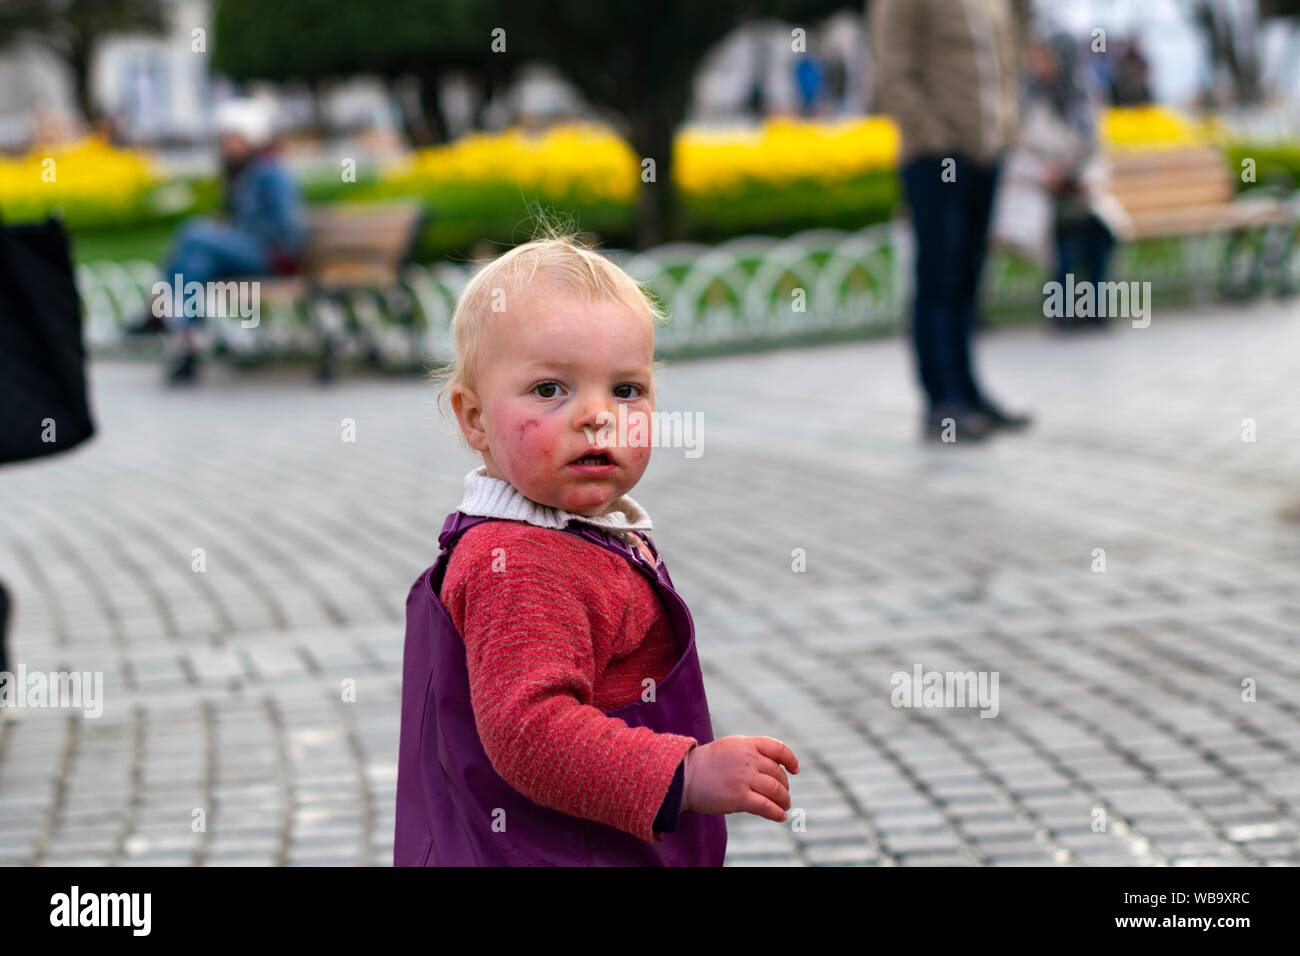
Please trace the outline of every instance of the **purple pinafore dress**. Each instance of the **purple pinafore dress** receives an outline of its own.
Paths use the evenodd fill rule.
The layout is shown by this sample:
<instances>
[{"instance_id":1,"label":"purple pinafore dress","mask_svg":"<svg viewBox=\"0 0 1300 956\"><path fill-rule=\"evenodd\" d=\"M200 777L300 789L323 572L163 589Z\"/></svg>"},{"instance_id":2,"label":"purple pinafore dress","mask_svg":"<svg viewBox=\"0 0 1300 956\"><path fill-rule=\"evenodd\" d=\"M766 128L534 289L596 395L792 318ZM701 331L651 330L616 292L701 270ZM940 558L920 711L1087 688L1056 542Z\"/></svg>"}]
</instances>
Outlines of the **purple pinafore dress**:
<instances>
[{"instance_id":1,"label":"purple pinafore dress","mask_svg":"<svg viewBox=\"0 0 1300 956\"><path fill-rule=\"evenodd\" d=\"M652 843L602 823L586 820L534 803L504 781L489 762L477 732L471 702L464 644L438 595L452 548L462 532L488 519L456 512L447 517L439 541L442 550L434 564L417 579L408 596L396 802L394 866L608 866L722 866L727 840L725 817L682 810L674 831ZM605 713L635 727L694 737L703 745L714 740L691 618L649 536L642 536L657 559L654 569L638 551L605 530L576 521L564 529L622 556L650 579L670 618L681 654L673 670L656 685L654 702L639 700Z\"/></svg>"}]
</instances>

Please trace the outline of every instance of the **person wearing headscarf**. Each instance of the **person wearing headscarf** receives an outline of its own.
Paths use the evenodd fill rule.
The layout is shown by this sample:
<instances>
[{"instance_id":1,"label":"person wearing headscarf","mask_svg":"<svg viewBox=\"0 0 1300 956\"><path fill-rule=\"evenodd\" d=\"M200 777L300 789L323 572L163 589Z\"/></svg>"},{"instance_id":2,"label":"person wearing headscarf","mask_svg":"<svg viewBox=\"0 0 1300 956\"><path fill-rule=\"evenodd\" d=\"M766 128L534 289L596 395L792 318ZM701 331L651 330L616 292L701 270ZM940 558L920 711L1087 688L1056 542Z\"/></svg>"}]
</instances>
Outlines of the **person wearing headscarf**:
<instances>
[{"instance_id":1,"label":"person wearing headscarf","mask_svg":"<svg viewBox=\"0 0 1300 956\"><path fill-rule=\"evenodd\" d=\"M1076 40L1067 34L1059 33L1030 43L1027 80L1022 95L1022 121L1016 148L1008 159L1003 186L996 204L993 230L995 241L1035 261L1065 287L1067 274L1079 281L1104 282L1108 260L1117 240L1132 238L1132 222L1108 188L1110 169L1102 154L1097 123L1099 98L1080 65ZM1070 324L1066 317L1058 317L1058 327Z\"/></svg>"}]
</instances>

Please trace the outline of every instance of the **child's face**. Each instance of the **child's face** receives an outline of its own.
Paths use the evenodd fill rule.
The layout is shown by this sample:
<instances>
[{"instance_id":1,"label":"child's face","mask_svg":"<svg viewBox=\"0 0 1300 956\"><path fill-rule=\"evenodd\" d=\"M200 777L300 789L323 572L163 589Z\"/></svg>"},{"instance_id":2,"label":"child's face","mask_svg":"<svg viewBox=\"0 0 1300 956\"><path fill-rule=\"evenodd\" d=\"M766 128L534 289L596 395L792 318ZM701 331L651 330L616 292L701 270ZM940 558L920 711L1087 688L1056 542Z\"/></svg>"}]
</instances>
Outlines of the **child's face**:
<instances>
[{"instance_id":1,"label":"child's face","mask_svg":"<svg viewBox=\"0 0 1300 956\"><path fill-rule=\"evenodd\" d=\"M648 464L651 450L648 441L640 447L619 444L617 425L620 405L626 406L630 425L637 412L645 417L643 433L649 435L649 417L654 408L653 331L650 323L614 300L588 301L563 290L534 285L527 290L510 290L506 309L489 338L490 351L478 396L465 400L481 411L460 416L469 443L482 452L488 476L505 479L535 502L579 514L594 515L637 484ZM603 451L611 463L603 467L575 466L577 458ZM598 447L590 441L606 422L612 423Z\"/></svg>"}]
</instances>

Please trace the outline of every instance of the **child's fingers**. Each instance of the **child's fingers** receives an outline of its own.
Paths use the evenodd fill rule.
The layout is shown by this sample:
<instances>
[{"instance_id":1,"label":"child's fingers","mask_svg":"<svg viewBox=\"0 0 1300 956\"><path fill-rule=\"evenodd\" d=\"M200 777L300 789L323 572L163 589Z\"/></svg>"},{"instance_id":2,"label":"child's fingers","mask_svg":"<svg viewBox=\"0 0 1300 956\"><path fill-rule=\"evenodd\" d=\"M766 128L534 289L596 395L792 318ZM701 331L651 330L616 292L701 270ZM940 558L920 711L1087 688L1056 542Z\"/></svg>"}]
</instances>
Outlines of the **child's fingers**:
<instances>
[{"instance_id":1,"label":"child's fingers","mask_svg":"<svg viewBox=\"0 0 1300 956\"><path fill-rule=\"evenodd\" d=\"M784 822L786 814L779 806L756 792L751 791L746 794L741 809L746 812L778 822Z\"/></svg>"},{"instance_id":2,"label":"child's fingers","mask_svg":"<svg viewBox=\"0 0 1300 956\"><path fill-rule=\"evenodd\" d=\"M760 736L753 738L760 753L778 762L795 773L799 773L798 761L790 748L780 741L773 738Z\"/></svg>"},{"instance_id":3,"label":"child's fingers","mask_svg":"<svg viewBox=\"0 0 1300 956\"><path fill-rule=\"evenodd\" d=\"M788 810L791 804L788 788L780 783L776 778L763 774L759 774L752 780L750 785L753 790L763 795L782 808Z\"/></svg>"},{"instance_id":4,"label":"child's fingers","mask_svg":"<svg viewBox=\"0 0 1300 956\"><path fill-rule=\"evenodd\" d=\"M788 777L785 772L778 763L770 758L764 757L760 755L760 767L763 773L774 778L781 783L781 785L788 789L789 785Z\"/></svg>"}]
</instances>

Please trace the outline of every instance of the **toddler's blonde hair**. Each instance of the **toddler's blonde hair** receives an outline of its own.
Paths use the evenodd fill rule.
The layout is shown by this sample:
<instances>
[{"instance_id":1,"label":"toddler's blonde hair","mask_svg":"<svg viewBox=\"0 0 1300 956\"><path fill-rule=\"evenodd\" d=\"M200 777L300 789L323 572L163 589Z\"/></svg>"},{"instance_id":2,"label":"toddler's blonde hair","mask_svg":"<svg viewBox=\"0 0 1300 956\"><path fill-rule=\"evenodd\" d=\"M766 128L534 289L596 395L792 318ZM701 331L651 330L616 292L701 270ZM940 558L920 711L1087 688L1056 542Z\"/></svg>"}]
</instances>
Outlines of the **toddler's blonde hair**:
<instances>
[{"instance_id":1,"label":"toddler's blonde hair","mask_svg":"<svg viewBox=\"0 0 1300 956\"><path fill-rule=\"evenodd\" d=\"M656 322L666 321L665 313L645 288L613 262L579 241L575 230L541 219L534 238L489 261L474 275L460 296L451 321L455 357L447 364L430 372L430 381L443 382L436 399L441 410L444 395L460 384L477 391L485 361L484 348L493 314L494 298L500 290L510 290L511 295L526 294L527 285L536 278L539 283L553 285L591 301L613 300L651 324L652 335ZM656 360L655 369L663 364Z\"/></svg>"}]
</instances>

